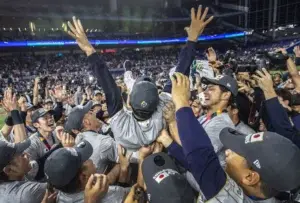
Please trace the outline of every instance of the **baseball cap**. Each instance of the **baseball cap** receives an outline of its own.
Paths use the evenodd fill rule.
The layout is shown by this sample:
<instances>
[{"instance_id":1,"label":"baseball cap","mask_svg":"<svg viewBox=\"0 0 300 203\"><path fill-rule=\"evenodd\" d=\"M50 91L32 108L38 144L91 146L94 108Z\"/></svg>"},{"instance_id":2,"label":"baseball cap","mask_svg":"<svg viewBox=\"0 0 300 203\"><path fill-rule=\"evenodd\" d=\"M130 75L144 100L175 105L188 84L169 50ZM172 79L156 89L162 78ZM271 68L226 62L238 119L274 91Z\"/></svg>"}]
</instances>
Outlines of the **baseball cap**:
<instances>
[{"instance_id":1,"label":"baseball cap","mask_svg":"<svg viewBox=\"0 0 300 203\"><path fill-rule=\"evenodd\" d=\"M288 139L274 132L264 132L247 135L245 135L231 128L224 128L220 133L220 139L224 146L226 148L230 149L241 156L243 156L254 170L259 173L261 180L267 184L270 187L279 191L290 191L300 186L300 149Z\"/></svg>"},{"instance_id":2,"label":"baseball cap","mask_svg":"<svg viewBox=\"0 0 300 203\"><path fill-rule=\"evenodd\" d=\"M300 94L295 94L291 96L291 106L295 106L300 105Z\"/></svg>"},{"instance_id":3,"label":"baseball cap","mask_svg":"<svg viewBox=\"0 0 300 203\"><path fill-rule=\"evenodd\" d=\"M69 114L64 127L65 131L71 133L73 129L75 129L80 130L82 126L82 122L85 114L89 112L93 105L93 103L94 102L90 101L85 105L83 106L79 105L73 108Z\"/></svg>"},{"instance_id":4,"label":"baseball cap","mask_svg":"<svg viewBox=\"0 0 300 203\"><path fill-rule=\"evenodd\" d=\"M83 163L89 159L93 152L93 148L89 142L84 140L78 144L73 148L61 148L53 152L47 159L45 163L44 171L48 182L55 187L59 188L65 186L71 182L77 174Z\"/></svg>"},{"instance_id":5,"label":"baseball cap","mask_svg":"<svg viewBox=\"0 0 300 203\"><path fill-rule=\"evenodd\" d=\"M172 159L165 153L160 153L152 154L145 159L142 164L142 171L147 190L149 201L151 203L161 203L170 202L175 203L190 202L194 202L195 198L193 191L191 187L184 176L179 173L177 168Z\"/></svg>"},{"instance_id":6,"label":"baseball cap","mask_svg":"<svg viewBox=\"0 0 300 203\"><path fill-rule=\"evenodd\" d=\"M142 77L138 78L133 86L132 90L130 94L130 104L132 108L135 113L142 113L151 114L156 110L159 103L159 97L157 88L150 78L146 77Z\"/></svg>"},{"instance_id":7,"label":"baseball cap","mask_svg":"<svg viewBox=\"0 0 300 203\"><path fill-rule=\"evenodd\" d=\"M45 109L41 108L40 108L35 111L33 113L31 117L33 123L35 123L39 120L38 119L44 116L49 113L50 114L52 114L53 116L54 112L53 110L46 111Z\"/></svg>"},{"instance_id":8,"label":"baseball cap","mask_svg":"<svg viewBox=\"0 0 300 203\"><path fill-rule=\"evenodd\" d=\"M44 102L44 104L51 103L53 104L53 101L50 99L46 99Z\"/></svg>"},{"instance_id":9,"label":"baseball cap","mask_svg":"<svg viewBox=\"0 0 300 203\"><path fill-rule=\"evenodd\" d=\"M30 103L27 103L26 106L27 106L27 110L34 110L38 108Z\"/></svg>"},{"instance_id":10,"label":"baseball cap","mask_svg":"<svg viewBox=\"0 0 300 203\"><path fill-rule=\"evenodd\" d=\"M93 97L94 96L95 96L99 94L102 95L101 91L97 90L95 90L94 93Z\"/></svg>"},{"instance_id":11,"label":"baseball cap","mask_svg":"<svg viewBox=\"0 0 300 203\"><path fill-rule=\"evenodd\" d=\"M228 90L235 96L237 96L238 92L238 86L236 81L233 77L226 75L218 75L217 77L213 78L202 77L201 81L202 83L207 85L210 84L218 85L222 86Z\"/></svg>"},{"instance_id":12,"label":"baseball cap","mask_svg":"<svg viewBox=\"0 0 300 203\"><path fill-rule=\"evenodd\" d=\"M19 143L11 143L3 141L0 141L0 170L2 171L9 163L13 158L14 156L19 155L20 155L30 146L31 142L28 138L27 140L24 141Z\"/></svg>"}]
</instances>

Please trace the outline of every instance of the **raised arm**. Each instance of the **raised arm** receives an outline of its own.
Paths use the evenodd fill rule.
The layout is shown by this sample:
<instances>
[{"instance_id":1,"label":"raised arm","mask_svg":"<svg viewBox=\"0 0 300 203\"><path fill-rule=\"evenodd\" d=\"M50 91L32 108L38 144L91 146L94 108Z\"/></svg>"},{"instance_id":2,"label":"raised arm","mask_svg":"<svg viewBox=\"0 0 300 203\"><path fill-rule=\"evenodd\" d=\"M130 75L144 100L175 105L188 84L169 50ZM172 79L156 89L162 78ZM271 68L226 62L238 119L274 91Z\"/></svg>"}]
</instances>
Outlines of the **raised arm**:
<instances>
[{"instance_id":1,"label":"raised arm","mask_svg":"<svg viewBox=\"0 0 300 203\"><path fill-rule=\"evenodd\" d=\"M13 94L11 89L9 89L5 91L4 99L3 102L9 111L10 111L13 125L14 137L14 142L16 143L24 141L27 137L27 136L24 123L18 110L18 105L16 97L16 94Z\"/></svg>"},{"instance_id":2,"label":"raised arm","mask_svg":"<svg viewBox=\"0 0 300 203\"><path fill-rule=\"evenodd\" d=\"M192 110L189 105L189 98L190 96L189 91L190 83L188 77L185 76L179 73L175 73L175 77L172 78L172 96L176 109L176 117L179 135L181 140L183 150L189 169L192 173L200 187L202 192L207 200L210 199L219 193L226 183L226 174L220 165L218 157L214 150L214 148L207 134L194 115Z\"/></svg>"},{"instance_id":3,"label":"raised arm","mask_svg":"<svg viewBox=\"0 0 300 203\"><path fill-rule=\"evenodd\" d=\"M101 56L97 53L93 46L92 46L88 40L80 20L73 17L73 21L74 27L69 21L68 25L71 31L68 31L68 34L75 39L80 48L85 52L88 57L88 60L92 67L92 69L97 79L98 85L101 86L105 94L108 108L108 112L111 117L123 108L123 103L121 95L119 90L114 80Z\"/></svg>"},{"instance_id":4,"label":"raised arm","mask_svg":"<svg viewBox=\"0 0 300 203\"><path fill-rule=\"evenodd\" d=\"M208 9L205 10L203 14L202 15L202 10L201 5L196 13L193 7L191 13L191 22L190 26L185 28L186 31L188 35L187 44L181 51L179 57L178 65L177 66L175 72L179 72L187 76L189 75L190 71L190 67L195 57L196 51L196 44L200 35L202 34L206 26L212 21L213 17L213 16L206 20L205 19L207 15ZM164 88L164 92L166 92L170 93L171 91L172 85L170 80L169 80Z\"/></svg>"}]
</instances>

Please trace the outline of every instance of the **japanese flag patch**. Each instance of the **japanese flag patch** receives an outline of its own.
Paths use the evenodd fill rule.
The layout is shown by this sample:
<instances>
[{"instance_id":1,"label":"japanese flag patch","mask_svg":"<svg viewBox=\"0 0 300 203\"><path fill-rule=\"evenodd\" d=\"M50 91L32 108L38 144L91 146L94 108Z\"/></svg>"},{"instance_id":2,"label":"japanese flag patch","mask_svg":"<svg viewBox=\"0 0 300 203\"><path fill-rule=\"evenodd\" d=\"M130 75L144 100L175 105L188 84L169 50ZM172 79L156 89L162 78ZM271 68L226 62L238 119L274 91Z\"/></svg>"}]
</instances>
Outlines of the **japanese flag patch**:
<instances>
[{"instance_id":1,"label":"japanese flag patch","mask_svg":"<svg viewBox=\"0 0 300 203\"><path fill-rule=\"evenodd\" d=\"M163 170L155 174L153 178L158 184L163 181L163 180L171 175L178 174L178 172L174 170L170 169L167 169Z\"/></svg>"},{"instance_id":2,"label":"japanese flag patch","mask_svg":"<svg viewBox=\"0 0 300 203\"><path fill-rule=\"evenodd\" d=\"M257 142L262 142L263 140L264 133L262 132L260 133L258 133L246 136L245 140L245 144Z\"/></svg>"}]
</instances>

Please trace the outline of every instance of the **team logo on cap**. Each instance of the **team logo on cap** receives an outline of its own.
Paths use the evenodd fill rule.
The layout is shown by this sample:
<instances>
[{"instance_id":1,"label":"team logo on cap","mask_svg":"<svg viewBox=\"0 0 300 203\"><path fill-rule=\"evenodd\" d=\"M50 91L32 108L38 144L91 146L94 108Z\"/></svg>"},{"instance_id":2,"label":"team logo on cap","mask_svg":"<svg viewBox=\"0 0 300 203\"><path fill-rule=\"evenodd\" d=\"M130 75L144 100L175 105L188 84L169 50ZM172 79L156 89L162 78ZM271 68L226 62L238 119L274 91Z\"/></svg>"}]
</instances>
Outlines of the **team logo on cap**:
<instances>
[{"instance_id":1,"label":"team logo on cap","mask_svg":"<svg viewBox=\"0 0 300 203\"><path fill-rule=\"evenodd\" d=\"M178 173L178 172L174 170L170 169L163 169L165 170L160 171L154 175L153 179L158 183L162 182L163 180L171 175L179 174Z\"/></svg>"},{"instance_id":2,"label":"team logo on cap","mask_svg":"<svg viewBox=\"0 0 300 203\"><path fill-rule=\"evenodd\" d=\"M141 107L143 108L147 107L148 103L147 105L147 102L143 101L141 103Z\"/></svg>"},{"instance_id":3,"label":"team logo on cap","mask_svg":"<svg viewBox=\"0 0 300 203\"><path fill-rule=\"evenodd\" d=\"M226 85L227 87L231 87L230 83L227 83Z\"/></svg>"},{"instance_id":4,"label":"team logo on cap","mask_svg":"<svg viewBox=\"0 0 300 203\"><path fill-rule=\"evenodd\" d=\"M262 132L260 133L253 134L251 135L247 135L245 138L245 144L257 142L261 142L263 141L263 137L264 133Z\"/></svg>"}]
</instances>

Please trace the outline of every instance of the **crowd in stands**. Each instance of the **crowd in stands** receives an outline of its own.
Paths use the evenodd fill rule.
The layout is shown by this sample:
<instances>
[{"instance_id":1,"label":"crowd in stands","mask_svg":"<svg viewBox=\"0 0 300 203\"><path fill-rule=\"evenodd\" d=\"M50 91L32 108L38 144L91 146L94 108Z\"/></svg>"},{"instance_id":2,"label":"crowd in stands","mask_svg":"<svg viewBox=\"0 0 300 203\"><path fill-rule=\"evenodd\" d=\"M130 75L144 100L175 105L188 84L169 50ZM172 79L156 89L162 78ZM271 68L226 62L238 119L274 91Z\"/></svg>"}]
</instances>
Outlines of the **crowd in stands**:
<instances>
[{"instance_id":1,"label":"crowd in stands","mask_svg":"<svg viewBox=\"0 0 300 203\"><path fill-rule=\"evenodd\" d=\"M262 203L293 202L300 201L300 74L297 68L300 64L300 46L295 46L293 56L289 55L284 46L277 50L285 65L286 74L276 73L271 74L270 69L260 68L249 71L245 69L229 70L223 59L212 47L208 48L201 64L208 64L205 68L194 65L197 53L196 45L206 26L213 20L213 16L207 19L208 7L204 10L200 7L191 11L191 23L187 30L188 41L178 54L178 49L147 51L124 51L120 53L99 53L90 43L80 20L73 17L73 21L68 23L68 34L73 37L84 54L54 55L43 57L24 55L17 57L0 57L0 63L2 96L1 101L2 108L7 112L4 126L0 129L0 202L7 203L143 203L199 203L208 201L216 203L249 203L253 202ZM202 74L205 69L212 74ZM115 74L116 69L121 70Z\"/></svg>"}]
</instances>

